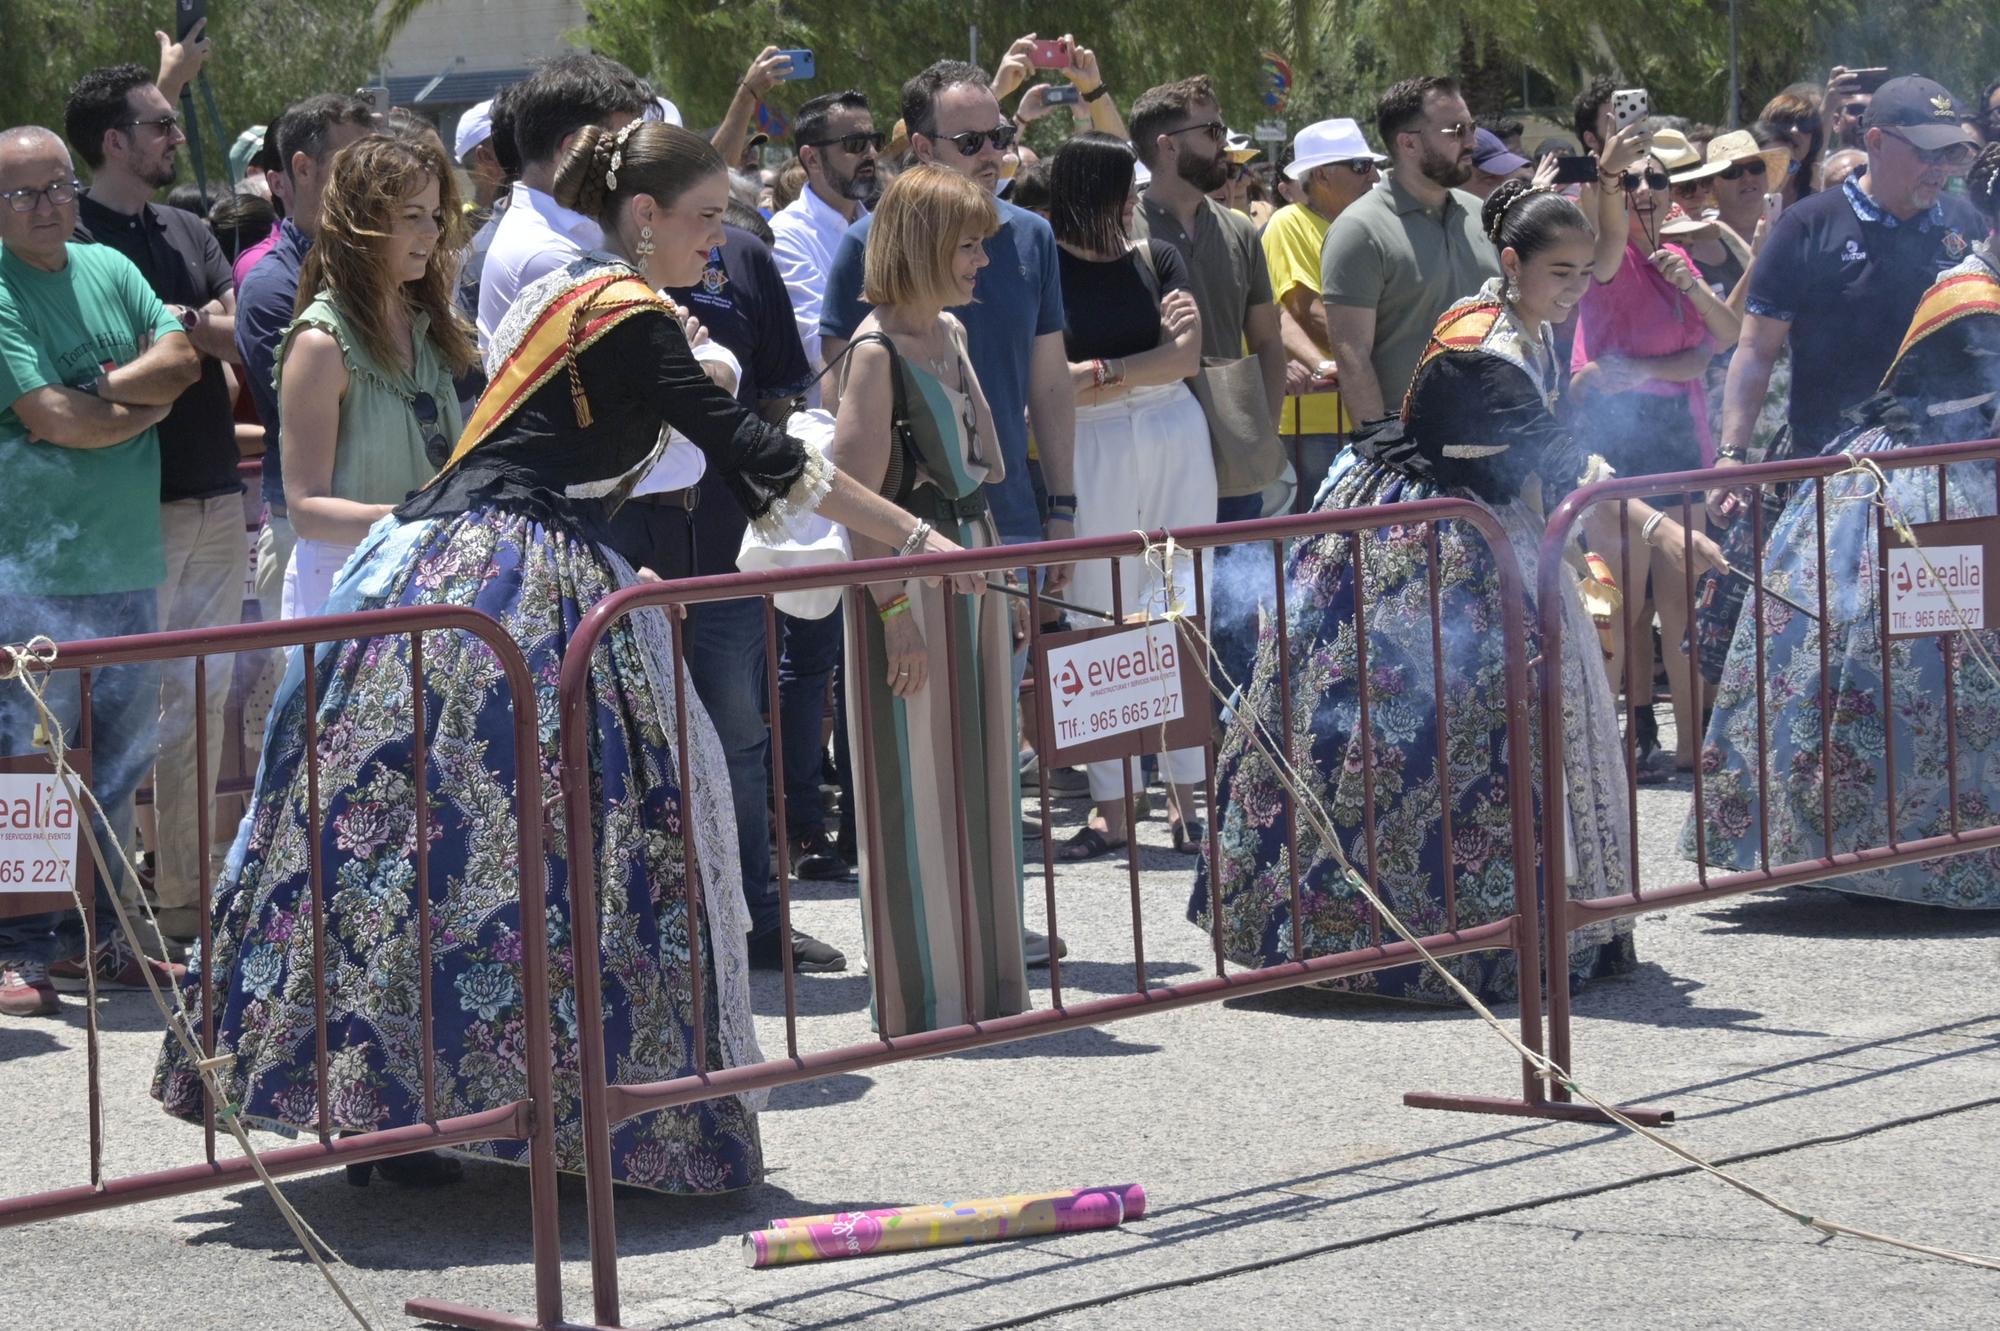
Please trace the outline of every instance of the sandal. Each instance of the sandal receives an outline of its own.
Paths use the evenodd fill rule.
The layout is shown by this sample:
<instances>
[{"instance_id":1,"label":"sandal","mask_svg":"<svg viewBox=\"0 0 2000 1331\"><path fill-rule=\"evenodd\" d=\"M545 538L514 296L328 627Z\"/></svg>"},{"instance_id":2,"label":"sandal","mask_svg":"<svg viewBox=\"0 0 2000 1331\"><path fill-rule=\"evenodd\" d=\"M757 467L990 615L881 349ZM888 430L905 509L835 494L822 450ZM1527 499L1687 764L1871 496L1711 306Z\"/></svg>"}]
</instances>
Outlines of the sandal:
<instances>
[{"instance_id":1,"label":"sandal","mask_svg":"<svg viewBox=\"0 0 2000 1331\"><path fill-rule=\"evenodd\" d=\"M1169 826L1173 848L1177 852L1190 855L1202 854L1202 844L1206 837L1206 827L1200 818L1171 820Z\"/></svg>"},{"instance_id":2,"label":"sandal","mask_svg":"<svg viewBox=\"0 0 2000 1331\"><path fill-rule=\"evenodd\" d=\"M1064 843L1057 857L1064 862L1080 862L1094 859L1127 846L1126 840L1112 843L1096 828L1085 826Z\"/></svg>"}]
</instances>

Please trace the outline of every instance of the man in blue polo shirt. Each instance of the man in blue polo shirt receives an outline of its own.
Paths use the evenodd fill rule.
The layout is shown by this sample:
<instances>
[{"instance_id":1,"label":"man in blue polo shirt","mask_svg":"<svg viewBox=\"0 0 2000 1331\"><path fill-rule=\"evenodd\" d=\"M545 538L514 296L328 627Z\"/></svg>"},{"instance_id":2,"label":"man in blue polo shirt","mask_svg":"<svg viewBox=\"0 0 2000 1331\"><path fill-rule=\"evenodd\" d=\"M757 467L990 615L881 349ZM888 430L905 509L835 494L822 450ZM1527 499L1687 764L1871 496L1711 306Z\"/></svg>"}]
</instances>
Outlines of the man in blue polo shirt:
<instances>
[{"instance_id":1,"label":"man in blue polo shirt","mask_svg":"<svg viewBox=\"0 0 2000 1331\"><path fill-rule=\"evenodd\" d=\"M1841 186L1809 196L1780 217L1752 271L1746 318L1726 382L1718 461L1726 466L1743 460L1776 360L1789 340L1793 358L1789 415L1793 455L1816 454L1843 429L1845 410L1876 392L1923 295L1941 271L1959 262L1986 229L1972 206L1944 192L1951 178L1968 170L1978 151L1947 90L1929 79L1913 76L1890 80L1877 92L1865 116L1866 171Z\"/></svg>"},{"instance_id":2,"label":"man in blue polo shirt","mask_svg":"<svg viewBox=\"0 0 2000 1331\"><path fill-rule=\"evenodd\" d=\"M996 527L1007 544L1042 540L1044 531L1027 466L1027 427L1032 422L1049 505L1048 534L1053 540L1073 536L1075 501L1072 474L1075 409L1062 333L1064 320L1056 245L1049 223L1032 213L996 199L1003 226L985 245L989 263L978 275L974 303L954 310L966 328L972 367L989 404L1006 463L1005 480L985 489ZM1002 116L985 72L965 62L940 60L904 84L902 108L913 152L922 161L944 166L995 190L1002 160L1016 132ZM861 297L865 244L872 218L864 216L846 233L835 254L821 313L822 355L829 365L838 357L869 310ZM1065 582L1067 570L1050 570L1051 590ZM829 374L821 390L833 407L834 376Z\"/></svg>"}]
</instances>

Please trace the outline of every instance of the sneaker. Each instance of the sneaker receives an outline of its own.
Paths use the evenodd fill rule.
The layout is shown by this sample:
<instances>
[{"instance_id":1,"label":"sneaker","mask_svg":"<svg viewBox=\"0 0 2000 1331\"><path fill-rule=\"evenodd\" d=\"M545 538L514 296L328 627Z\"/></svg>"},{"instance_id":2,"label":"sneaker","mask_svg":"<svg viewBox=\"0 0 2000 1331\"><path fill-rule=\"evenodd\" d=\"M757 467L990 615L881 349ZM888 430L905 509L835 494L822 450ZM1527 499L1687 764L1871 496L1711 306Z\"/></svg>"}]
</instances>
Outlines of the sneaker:
<instances>
[{"instance_id":1,"label":"sneaker","mask_svg":"<svg viewBox=\"0 0 2000 1331\"><path fill-rule=\"evenodd\" d=\"M793 968L796 973L824 973L841 972L847 970L847 959L839 950L795 928L791 932ZM782 950L777 929L759 935L753 935L749 941L750 962L754 969L782 970Z\"/></svg>"},{"instance_id":2,"label":"sneaker","mask_svg":"<svg viewBox=\"0 0 2000 1331\"><path fill-rule=\"evenodd\" d=\"M98 947L95 957L96 988L101 992L142 990L147 987L143 968L150 968L156 981L163 986L176 986L186 973L186 966L142 957L119 932ZM49 976L58 992L85 993L89 989L82 956L52 964L48 969Z\"/></svg>"},{"instance_id":3,"label":"sneaker","mask_svg":"<svg viewBox=\"0 0 2000 1331\"><path fill-rule=\"evenodd\" d=\"M59 1013L60 1003L56 988L50 981L47 966L39 962L19 961L0 963L0 1015L13 1017L47 1016Z\"/></svg>"},{"instance_id":4,"label":"sneaker","mask_svg":"<svg viewBox=\"0 0 2000 1331\"><path fill-rule=\"evenodd\" d=\"M1051 938L1031 930L1024 930L1024 963L1031 968L1049 965L1052 950L1056 957L1060 958L1068 956L1067 946L1059 937Z\"/></svg>"},{"instance_id":5,"label":"sneaker","mask_svg":"<svg viewBox=\"0 0 2000 1331\"><path fill-rule=\"evenodd\" d=\"M1040 769L1041 783L1052 796L1078 796L1088 794L1089 786L1087 773L1077 767Z\"/></svg>"},{"instance_id":6,"label":"sneaker","mask_svg":"<svg viewBox=\"0 0 2000 1331\"><path fill-rule=\"evenodd\" d=\"M854 870L840 855L823 827L815 827L793 838L792 873L798 879L818 881L848 881L854 877Z\"/></svg>"}]
</instances>

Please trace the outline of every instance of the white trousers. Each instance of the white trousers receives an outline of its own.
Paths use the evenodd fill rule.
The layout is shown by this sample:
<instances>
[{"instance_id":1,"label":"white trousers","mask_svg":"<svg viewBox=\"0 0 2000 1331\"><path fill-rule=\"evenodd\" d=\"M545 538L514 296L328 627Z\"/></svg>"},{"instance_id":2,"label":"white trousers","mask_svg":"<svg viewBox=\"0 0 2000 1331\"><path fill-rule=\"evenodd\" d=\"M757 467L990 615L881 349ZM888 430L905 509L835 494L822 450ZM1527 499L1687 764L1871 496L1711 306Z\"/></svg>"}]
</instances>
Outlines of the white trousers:
<instances>
[{"instance_id":1,"label":"white trousers","mask_svg":"<svg viewBox=\"0 0 2000 1331\"><path fill-rule=\"evenodd\" d=\"M1078 505L1076 533L1079 538L1213 523L1216 511L1217 487L1206 420L1198 401L1184 383L1137 388L1107 403L1078 407L1076 417L1075 480ZM1161 571L1134 555L1117 560L1123 612L1129 617L1147 609L1158 616L1174 601L1193 608L1194 566L1191 556L1175 561L1171 595ZM1111 559L1078 562L1066 596L1078 604L1109 613L1113 609ZM1159 763L1167 780L1176 785L1198 785L1204 778L1203 750L1193 748L1164 752ZM1090 793L1099 803L1122 796L1124 787L1118 759L1088 764ZM1135 759L1131 764L1133 790L1144 789Z\"/></svg>"}]
</instances>

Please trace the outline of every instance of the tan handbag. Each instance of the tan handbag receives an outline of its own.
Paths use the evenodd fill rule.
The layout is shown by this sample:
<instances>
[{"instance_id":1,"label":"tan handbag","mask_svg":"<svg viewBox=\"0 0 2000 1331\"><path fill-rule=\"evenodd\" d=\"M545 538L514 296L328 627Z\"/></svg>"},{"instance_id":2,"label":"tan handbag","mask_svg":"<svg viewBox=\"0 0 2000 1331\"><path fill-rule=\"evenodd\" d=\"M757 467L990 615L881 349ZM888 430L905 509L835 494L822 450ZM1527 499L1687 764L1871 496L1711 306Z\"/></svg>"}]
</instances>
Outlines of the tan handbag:
<instances>
[{"instance_id":1,"label":"tan handbag","mask_svg":"<svg viewBox=\"0 0 2000 1331\"><path fill-rule=\"evenodd\" d=\"M1188 382L1207 419L1219 494L1226 497L1258 492L1282 475L1287 461L1271 414L1259 357L1230 358L1204 357L1201 369Z\"/></svg>"}]
</instances>

